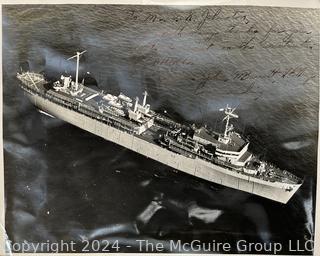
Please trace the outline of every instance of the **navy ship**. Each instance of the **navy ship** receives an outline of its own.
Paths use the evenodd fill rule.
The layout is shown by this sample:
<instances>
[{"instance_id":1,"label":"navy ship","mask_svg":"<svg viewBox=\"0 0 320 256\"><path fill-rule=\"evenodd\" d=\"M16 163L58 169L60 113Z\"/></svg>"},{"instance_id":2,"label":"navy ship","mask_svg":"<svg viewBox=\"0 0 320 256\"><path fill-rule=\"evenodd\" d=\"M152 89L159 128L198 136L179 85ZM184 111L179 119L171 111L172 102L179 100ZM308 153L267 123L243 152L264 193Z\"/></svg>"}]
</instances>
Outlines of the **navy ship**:
<instances>
[{"instance_id":1,"label":"navy ship","mask_svg":"<svg viewBox=\"0 0 320 256\"><path fill-rule=\"evenodd\" d=\"M72 124L107 140L120 145L175 169L189 174L224 186L243 191L286 204L302 184L302 179L285 170L281 170L273 164L262 160L249 151L249 141L234 130L231 120L238 118L234 108L228 106L220 109L224 114L225 129L223 133L219 133L207 127L197 127L193 125L180 124L163 114L156 113L147 102L147 92L143 93L142 103L138 98L132 99L121 92L119 95L114 95L85 86L84 81L78 82L79 64L80 56L86 51L82 51L67 60L76 58L76 70L75 81L69 76L61 75L60 79L54 82L47 81L43 74L26 71L17 72L17 78L21 81L20 86L35 106L43 112Z\"/></svg>"}]
</instances>

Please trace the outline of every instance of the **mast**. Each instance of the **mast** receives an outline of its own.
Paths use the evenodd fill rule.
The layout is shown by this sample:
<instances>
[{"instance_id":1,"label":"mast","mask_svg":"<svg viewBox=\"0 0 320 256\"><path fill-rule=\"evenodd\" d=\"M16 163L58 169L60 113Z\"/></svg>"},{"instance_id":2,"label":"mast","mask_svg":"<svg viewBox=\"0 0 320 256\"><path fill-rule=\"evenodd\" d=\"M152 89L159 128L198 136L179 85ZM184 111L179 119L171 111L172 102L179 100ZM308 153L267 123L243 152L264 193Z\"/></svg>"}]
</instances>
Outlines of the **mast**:
<instances>
[{"instance_id":1,"label":"mast","mask_svg":"<svg viewBox=\"0 0 320 256\"><path fill-rule=\"evenodd\" d=\"M79 90L78 89L78 80L79 68L79 64L80 56L87 51L85 50L81 52L76 52L76 55L73 56L67 59L68 60L72 59L76 57L77 58L76 69L76 74L75 87L75 91Z\"/></svg>"},{"instance_id":2,"label":"mast","mask_svg":"<svg viewBox=\"0 0 320 256\"><path fill-rule=\"evenodd\" d=\"M78 80L79 66L80 53L78 51L77 54L77 58L76 73L76 88L75 88L77 91L78 87Z\"/></svg>"},{"instance_id":3,"label":"mast","mask_svg":"<svg viewBox=\"0 0 320 256\"><path fill-rule=\"evenodd\" d=\"M232 112L234 112L236 108L232 108L227 105L226 108L219 109L219 111L224 111L225 115L225 118L224 116L223 121L226 120L225 130L224 133L222 141L225 143L228 143L230 138L229 137L229 133L233 128L233 124L229 125L231 117L232 118L236 118L240 117L236 114Z\"/></svg>"},{"instance_id":4,"label":"mast","mask_svg":"<svg viewBox=\"0 0 320 256\"><path fill-rule=\"evenodd\" d=\"M227 138L228 137L229 125L230 117L228 114L225 116L226 122L224 134L224 138Z\"/></svg>"}]
</instances>

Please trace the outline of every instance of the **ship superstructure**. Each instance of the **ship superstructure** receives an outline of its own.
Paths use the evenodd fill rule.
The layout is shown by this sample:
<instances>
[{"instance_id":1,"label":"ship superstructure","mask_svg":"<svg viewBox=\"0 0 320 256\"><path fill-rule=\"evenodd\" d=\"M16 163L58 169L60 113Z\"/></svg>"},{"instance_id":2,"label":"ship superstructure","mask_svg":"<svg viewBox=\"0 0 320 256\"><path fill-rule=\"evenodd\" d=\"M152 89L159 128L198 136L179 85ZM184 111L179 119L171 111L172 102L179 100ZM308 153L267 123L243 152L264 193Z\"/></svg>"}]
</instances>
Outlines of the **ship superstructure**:
<instances>
[{"instance_id":1,"label":"ship superstructure","mask_svg":"<svg viewBox=\"0 0 320 256\"><path fill-rule=\"evenodd\" d=\"M17 78L22 82L21 86L35 106L51 115L66 121L92 133L181 171L222 185L251 193L280 202L286 203L298 189L302 183L301 179L289 172L278 168L271 164L259 159L249 151L249 141L234 130L231 119L239 118L234 109L228 106L219 110L224 113L225 128L223 133L218 133L207 127L197 127L193 125L183 125L163 115L153 111L147 101L147 92L144 92L141 104L138 98L132 99L121 92L117 96L90 88L84 85L84 81L78 82L79 58L85 52L77 52L77 54L69 59L77 58L76 77L74 82L71 76L61 76L59 80L52 83L46 81L45 77L41 74L30 72L22 72L17 74Z\"/></svg>"}]
</instances>

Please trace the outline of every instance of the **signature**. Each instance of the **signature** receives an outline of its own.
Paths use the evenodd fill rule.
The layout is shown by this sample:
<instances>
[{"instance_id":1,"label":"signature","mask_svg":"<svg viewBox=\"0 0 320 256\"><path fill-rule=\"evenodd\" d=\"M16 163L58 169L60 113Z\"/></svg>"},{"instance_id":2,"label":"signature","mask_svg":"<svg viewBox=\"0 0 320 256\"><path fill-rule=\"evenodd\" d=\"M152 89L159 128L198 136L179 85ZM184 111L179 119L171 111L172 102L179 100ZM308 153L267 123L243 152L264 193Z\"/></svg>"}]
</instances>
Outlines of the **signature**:
<instances>
[{"instance_id":1,"label":"signature","mask_svg":"<svg viewBox=\"0 0 320 256\"><path fill-rule=\"evenodd\" d=\"M224 70L219 70L204 72L191 73L189 79L196 82L194 91L196 95L198 95L206 93L206 89L216 83L213 82L230 82L228 83L220 83L220 86L224 84L227 88L231 81L236 83L239 87L233 87L233 91L228 93L233 94L238 94L257 93L257 80L268 80L274 83L280 79L288 79L290 78L301 79L301 84L303 85L313 79L317 77L316 75L308 75L308 68L303 66L297 66L284 69L279 67L268 70L264 73L260 74L256 74L251 70L248 69L244 70L236 70L229 75L222 71Z\"/></svg>"}]
</instances>

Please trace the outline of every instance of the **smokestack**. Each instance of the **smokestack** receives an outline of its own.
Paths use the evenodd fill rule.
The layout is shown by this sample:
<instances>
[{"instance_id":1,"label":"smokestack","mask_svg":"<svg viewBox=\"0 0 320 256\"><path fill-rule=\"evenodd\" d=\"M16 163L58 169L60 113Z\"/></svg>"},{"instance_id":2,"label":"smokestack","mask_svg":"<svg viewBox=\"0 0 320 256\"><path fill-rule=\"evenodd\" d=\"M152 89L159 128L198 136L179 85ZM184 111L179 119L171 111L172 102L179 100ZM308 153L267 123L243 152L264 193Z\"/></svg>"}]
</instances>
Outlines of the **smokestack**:
<instances>
[{"instance_id":1,"label":"smokestack","mask_svg":"<svg viewBox=\"0 0 320 256\"><path fill-rule=\"evenodd\" d=\"M139 99L137 96L136 99L134 107L134 112L138 111L137 110L137 106L139 101Z\"/></svg>"},{"instance_id":2,"label":"smokestack","mask_svg":"<svg viewBox=\"0 0 320 256\"><path fill-rule=\"evenodd\" d=\"M148 94L146 90L143 94L144 96L143 102L143 106L147 105L146 104L146 99Z\"/></svg>"}]
</instances>

